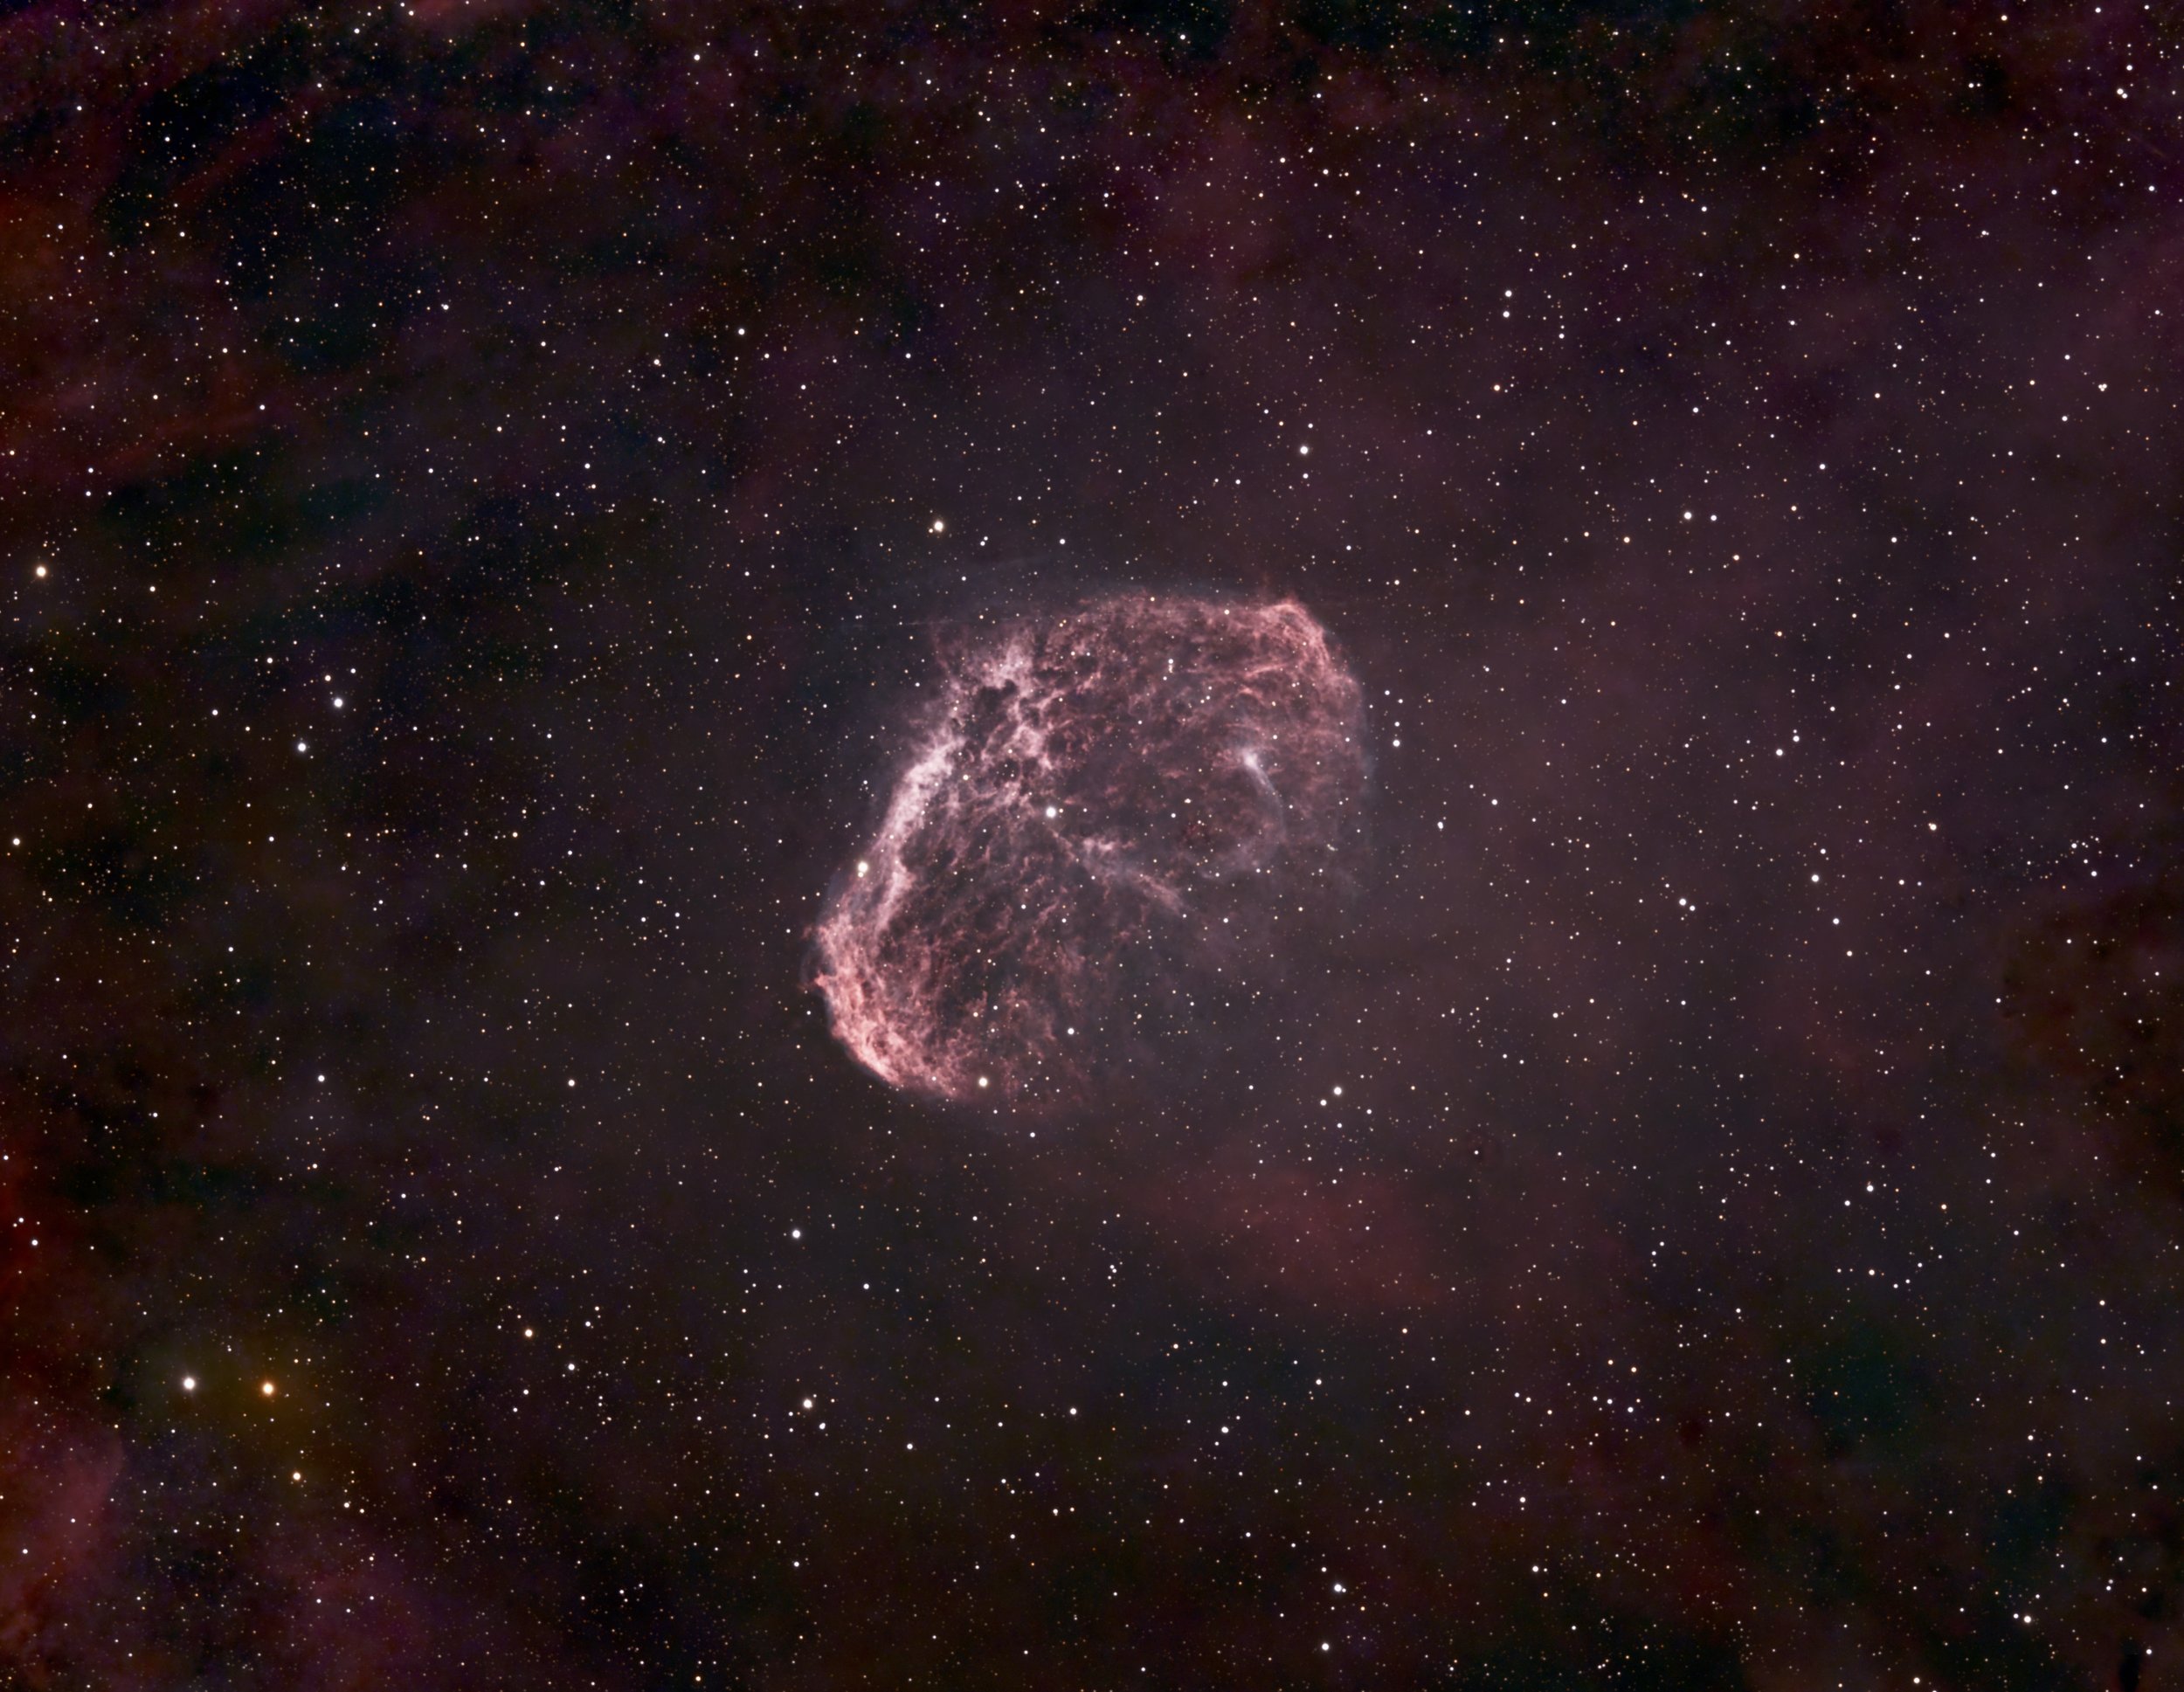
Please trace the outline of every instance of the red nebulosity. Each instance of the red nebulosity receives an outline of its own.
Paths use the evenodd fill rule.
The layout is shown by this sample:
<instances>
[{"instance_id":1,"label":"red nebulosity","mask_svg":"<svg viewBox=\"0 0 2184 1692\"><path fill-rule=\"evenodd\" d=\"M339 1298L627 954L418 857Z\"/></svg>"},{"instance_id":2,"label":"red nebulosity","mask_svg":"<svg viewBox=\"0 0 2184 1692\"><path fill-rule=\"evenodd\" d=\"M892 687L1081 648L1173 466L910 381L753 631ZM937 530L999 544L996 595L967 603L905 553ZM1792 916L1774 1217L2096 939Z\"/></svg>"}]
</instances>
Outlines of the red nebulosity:
<instances>
[{"instance_id":1,"label":"red nebulosity","mask_svg":"<svg viewBox=\"0 0 2184 1692\"><path fill-rule=\"evenodd\" d=\"M66 1655L70 1625L83 1622L85 1602L113 1571L111 1504L124 1462L122 1440L109 1428L96 1426L68 1407L39 1401L27 1392L14 1392L0 1402L0 1529L7 1550L0 1557L0 1664L23 1675L27 1685L39 1685L48 1666ZM0 1673L0 1684L17 1684Z\"/></svg>"},{"instance_id":2,"label":"red nebulosity","mask_svg":"<svg viewBox=\"0 0 2184 1692\"><path fill-rule=\"evenodd\" d=\"M837 1035L858 1060L890 1084L935 1099L969 1102L998 1095L1035 1105L1080 1097L1096 1062L1137 1048L1151 1001L1172 994L1178 974L1216 961L1241 971L1274 951L1275 900L1293 912L1338 870L1365 785L1361 693L1318 623L1298 604L1119 593L1052 617L1023 619L949 658L940 701L895 785L876 839L831 900L818 929L819 979Z\"/></svg>"},{"instance_id":3,"label":"red nebulosity","mask_svg":"<svg viewBox=\"0 0 2184 1692\"><path fill-rule=\"evenodd\" d=\"M1212 1166L1143 1192L1140 1198L1201 1272L1283 1303L1349 1313L1426 1313L1447 1304L1455 1270L1413 1192L1386 1174L1367 1170L1336 1184L1304 1164L1266 1160L1255 1138L1224 1146Z\"/></svg>"}]
</instances>

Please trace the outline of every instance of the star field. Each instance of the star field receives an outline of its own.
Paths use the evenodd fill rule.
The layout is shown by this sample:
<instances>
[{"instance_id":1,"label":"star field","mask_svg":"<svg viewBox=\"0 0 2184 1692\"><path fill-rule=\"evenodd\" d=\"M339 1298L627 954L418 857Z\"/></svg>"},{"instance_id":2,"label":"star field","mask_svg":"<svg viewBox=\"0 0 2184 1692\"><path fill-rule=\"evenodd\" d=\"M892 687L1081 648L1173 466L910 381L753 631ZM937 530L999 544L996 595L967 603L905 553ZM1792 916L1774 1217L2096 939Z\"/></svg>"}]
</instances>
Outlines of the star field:
<instances>
[{"instance_id":1,"label":"star field","mask_svg":"<svg viewBox=\"0 0 2184 1692\"><path fill-rule=\"evenodd\" d=\"M2184 1686L2184 641L2179 640L2183 86L2174 20L2145 4L26 5L0 15L0 1687L2120 1689ZM1091 612L1113 693L1084 686L1067 756L1026 694L983 699L977 665L1085 606L1287 608L1325 639L1317 694L1234 711L1218 662L1162 717L1157 621ZM865 960L954 1042L947 1086L891 1086L840 992L839 912L864 915L914 844L925 903ZM909 776L978 785L923 836L890 810Z\"/></svg>"}]
</instances>

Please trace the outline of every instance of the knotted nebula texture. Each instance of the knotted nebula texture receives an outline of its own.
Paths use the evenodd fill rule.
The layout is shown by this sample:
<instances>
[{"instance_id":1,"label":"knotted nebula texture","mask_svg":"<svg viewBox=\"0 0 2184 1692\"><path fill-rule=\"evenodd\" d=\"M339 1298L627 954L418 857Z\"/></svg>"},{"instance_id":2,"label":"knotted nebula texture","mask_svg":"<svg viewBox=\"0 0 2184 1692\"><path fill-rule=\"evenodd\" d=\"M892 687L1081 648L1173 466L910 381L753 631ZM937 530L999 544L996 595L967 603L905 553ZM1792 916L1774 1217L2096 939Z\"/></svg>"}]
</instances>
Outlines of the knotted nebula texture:
<instances>
[{"instance_id":1,"label":"knotted nebula texture","mask_svg":"<svg viewBox=\"0 0 2184 1692\"><path fill-rule=\"evenodd\" d=\"M818 978L837 1037L859 1061L889 1084L930 1099L1065 1108L1096 1098L1105 1079L1157 1059L1179 1038L1239 1010L1280 965L1285 944L1337 894L1358 833L1366 777L1361 691L1317 621L1294 600L1241 601L1133 592L1109 596L946 642L938 694L894 784L876 838L831 895L817 930Z\"/></svg>"}]
</instances>

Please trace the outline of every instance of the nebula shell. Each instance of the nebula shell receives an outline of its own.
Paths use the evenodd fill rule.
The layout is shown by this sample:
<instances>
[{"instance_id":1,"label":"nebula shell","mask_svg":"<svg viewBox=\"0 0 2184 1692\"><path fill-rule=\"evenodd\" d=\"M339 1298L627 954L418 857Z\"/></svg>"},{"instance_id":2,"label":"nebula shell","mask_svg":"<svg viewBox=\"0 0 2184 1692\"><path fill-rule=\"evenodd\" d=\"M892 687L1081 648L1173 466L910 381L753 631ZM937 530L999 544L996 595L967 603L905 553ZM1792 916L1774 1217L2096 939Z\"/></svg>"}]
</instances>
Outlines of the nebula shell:
<instances>
[{"instance_id":1,"label":"nebula shell","mask_svg":"<svg viewBox=\"0 0 2184 1692\"><path fill-rule=\"evenodd\" d=\"M1340 888L1360 830L1367 775L1361 690L1319 623L1293 599L1254 602L1131 593L1112 595L956 641L943 654L940 693L895 782L874 839L834 887L817 929L818 980L838 1039L858 1061L890 1085L934 1100L1065 1106L1096 1096L1102 1076L1157 1059L1189 981L1219 979L1237 989L1279 967L1285 939Z\"/></svg>"}]
</instances>

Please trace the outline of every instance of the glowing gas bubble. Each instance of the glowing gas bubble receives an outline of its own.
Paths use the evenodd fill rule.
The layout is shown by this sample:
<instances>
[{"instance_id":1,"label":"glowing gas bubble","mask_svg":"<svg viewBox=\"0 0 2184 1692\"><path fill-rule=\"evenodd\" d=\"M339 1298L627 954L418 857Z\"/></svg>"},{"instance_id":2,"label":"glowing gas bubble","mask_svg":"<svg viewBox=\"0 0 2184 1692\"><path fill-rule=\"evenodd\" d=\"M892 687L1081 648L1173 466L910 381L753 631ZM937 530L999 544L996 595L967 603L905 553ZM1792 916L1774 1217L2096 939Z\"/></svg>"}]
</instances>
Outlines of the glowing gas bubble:
<instances>
[{"instance_id":1,"label":"glowing gas bubble","mask_svg":"<svg viewBox=\"0 0 2184 1692\"><path fill-rule=\"evenodd\" d=\"M945 652L936 704L921 722L874 838L833 891L817 929L818 981L839 1040L866 1068L895 1087L931 1098L1063 1104L1083 1095L1098 1067L1148 1039L1146 1007L1185 973L1219 965L1236 977L1275 957L1285 941L1278 917L1327 898L1358 832L1366 772L1361 691L1319 625L1299 604L1131 594L1109 596L1045 618L1023 618Z\"/></svg>"}]
</instances>

